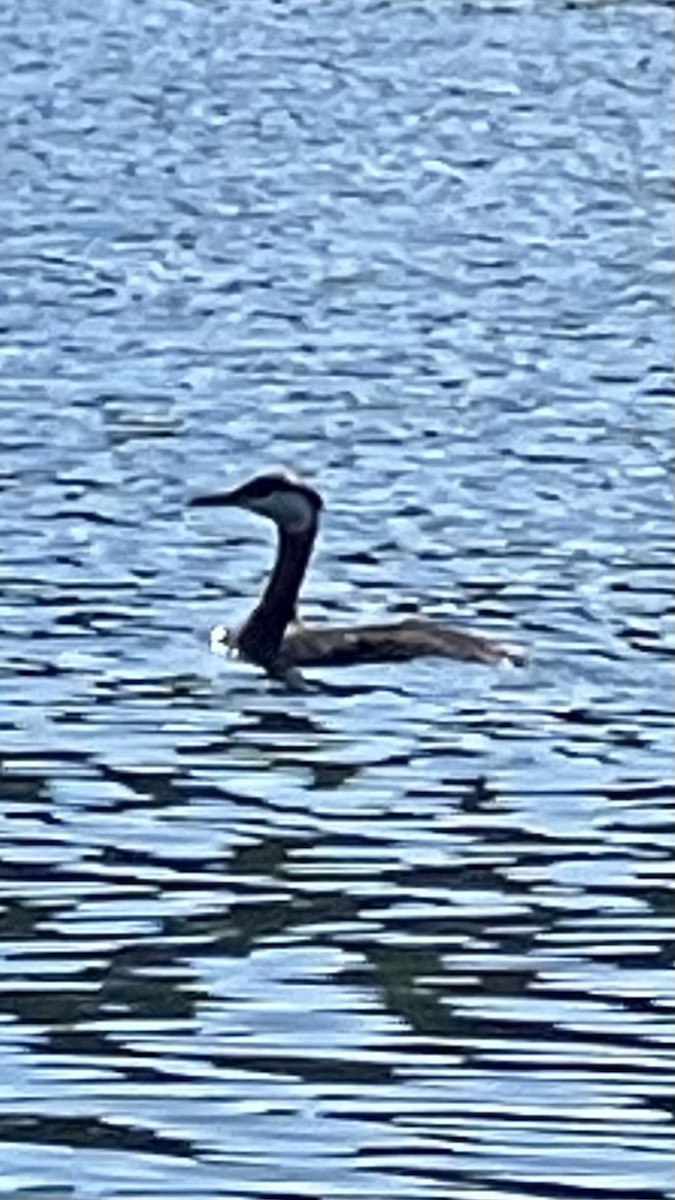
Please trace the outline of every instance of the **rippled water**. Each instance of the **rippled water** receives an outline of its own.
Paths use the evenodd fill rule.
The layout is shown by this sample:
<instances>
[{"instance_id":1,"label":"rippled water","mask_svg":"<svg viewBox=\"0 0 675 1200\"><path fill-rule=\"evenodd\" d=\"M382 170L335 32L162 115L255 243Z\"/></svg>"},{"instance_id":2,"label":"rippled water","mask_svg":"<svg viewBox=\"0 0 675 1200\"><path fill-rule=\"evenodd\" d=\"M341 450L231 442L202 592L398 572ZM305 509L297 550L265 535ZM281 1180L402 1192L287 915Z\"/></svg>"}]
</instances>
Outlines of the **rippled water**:
<instances>
[{"instance_id":1,"label":"rippled water","mask_svg":"<svg viewBox=\"0 0 675 1200\"><path fill-rule=\"evenodd\" d=\"M496 1200L672 1195L668 1096L672 1084L670 919L672 745L671 42L669 9L654 3L366 2L235 3L7 0L0 12L2 106L0 472L1 842L0 1195L122 1198L162 1196ZM431 661L317 674L317 692L288 696L251 668L208 654L208 627L246 612L271 553L268 529L243 515L186 513L188 495L280 462L319 481L327 504L322 540L306 590L305 615L336 622L418 611L523 642L533 657L520 673Z\"/></svg>"}]
</instances>

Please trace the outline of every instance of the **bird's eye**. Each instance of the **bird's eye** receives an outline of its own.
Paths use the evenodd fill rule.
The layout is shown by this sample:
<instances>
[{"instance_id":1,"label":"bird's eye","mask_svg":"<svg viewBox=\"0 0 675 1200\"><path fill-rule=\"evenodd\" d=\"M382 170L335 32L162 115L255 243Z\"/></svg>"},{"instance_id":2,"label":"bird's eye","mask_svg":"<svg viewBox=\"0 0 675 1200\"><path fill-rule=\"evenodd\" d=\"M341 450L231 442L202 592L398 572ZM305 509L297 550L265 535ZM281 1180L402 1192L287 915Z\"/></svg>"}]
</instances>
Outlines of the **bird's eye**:
<instances>
[{"instance_id":1,"label":"bird's eye","mask_svg":"<svg viewBox=\"0 0 675 1200\"><path fill-rule=\"evenodd\" d=\"M273 485L268 481L263 481L255 488L254 498L258 500L264 500L269 498L275 489Z\"/></svg>"}]
</instances>

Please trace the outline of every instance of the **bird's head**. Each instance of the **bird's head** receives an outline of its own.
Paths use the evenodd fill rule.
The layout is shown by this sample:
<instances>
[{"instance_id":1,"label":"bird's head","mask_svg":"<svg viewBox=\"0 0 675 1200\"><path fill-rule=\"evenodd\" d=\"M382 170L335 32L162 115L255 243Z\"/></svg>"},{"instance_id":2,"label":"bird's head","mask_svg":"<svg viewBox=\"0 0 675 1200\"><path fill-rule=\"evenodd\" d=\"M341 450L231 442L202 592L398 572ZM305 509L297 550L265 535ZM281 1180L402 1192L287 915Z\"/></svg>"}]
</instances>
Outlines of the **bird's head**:
<instances>
[{"instance_id":1,"label":"bird's head","mask_svg":"<svg viewBox=\"0 0 675 1200\"><path fill-rule=\"evenodd\" d=\"M196 507L238 507L268 518L287 533L303 533L316 526L323 503L319 493L308 485L287 474L274 472L258 475L241 485L229 491L198 496L192 499L190 505Z\"/></svg>"}]
</instances>

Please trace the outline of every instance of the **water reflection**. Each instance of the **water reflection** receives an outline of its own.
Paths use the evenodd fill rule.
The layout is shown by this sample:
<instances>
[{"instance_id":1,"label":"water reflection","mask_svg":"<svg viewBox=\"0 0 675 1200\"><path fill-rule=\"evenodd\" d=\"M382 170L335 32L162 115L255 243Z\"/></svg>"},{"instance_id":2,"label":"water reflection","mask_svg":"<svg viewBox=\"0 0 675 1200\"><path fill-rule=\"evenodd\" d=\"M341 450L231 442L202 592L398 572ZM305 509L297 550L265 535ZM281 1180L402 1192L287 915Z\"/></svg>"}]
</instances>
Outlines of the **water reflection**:
<instances>
[{"instance_id":1,"label":"water reflection","mask_svg":"<svg viewBox=\"0 0 675 1200\"><path fill-rule=\"evenodd\" d=\"M655 941L666 899L666 831L657 788L519 789L521 748L528 720L546 726L526 690L511 694L501 767L487 779L476 772L486 751L454 753L447 732L475 713L411 711L406 694L373 689L381 734L369 754L356 715L325 696L326 713L313 711L303 696L290 711L255 679L237 714L214 706L212 691L198 678L175 692L150 679L141 699L134 681L118 685L103 738L96 717L58 726L59 748L14 752L1 778L10 848L4 862L6 1015L22 1029L14 1084L4 1099L13 1156L38 1136L83 1149L85 1178L113 1170L108 1152L124 1150L135 1179L146 1180L141 1153L150 1153L156 1186L171 1163L200 1162L200 1188L216 1187L209 1164L227 1164L228 1188L269 1185L284 1145L284 1161L316 1188L326 1176L354 1190L353 1162L377 1195L394 1173L404 1195L442 1194L443 1188L471 1189L475 1177L499 1179L515 1154L522 1187L556 1187L555 1169L584 1136L583 1170L594 1174L596 1191L615 1185L604 1164L611 1145L627 1183L659 1168L659 1104L668 966ZM549 753L565 752L571 721L548 718ZM70 1185L55 1153L39 1160ZM66 751L68 739L93 735L91 748ZM495 711L493 759L499 754L499 716ZM617 1122L617 1098L632 1135ZM170 766L161 750L168 738L174 754ZM136 761L142 743L149 761Z\"/></svg>"}]
</instances>

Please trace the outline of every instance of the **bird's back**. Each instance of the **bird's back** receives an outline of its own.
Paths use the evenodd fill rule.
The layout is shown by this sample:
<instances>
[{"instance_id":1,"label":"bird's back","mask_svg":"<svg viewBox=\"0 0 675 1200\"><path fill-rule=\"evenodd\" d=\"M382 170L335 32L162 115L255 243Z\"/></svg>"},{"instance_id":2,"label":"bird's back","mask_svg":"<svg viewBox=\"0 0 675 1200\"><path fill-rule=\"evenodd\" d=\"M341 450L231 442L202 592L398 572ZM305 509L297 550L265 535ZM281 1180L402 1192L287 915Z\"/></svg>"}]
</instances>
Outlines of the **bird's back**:
<instances>
[{"instance_id":1,"label":"bird's back","mask_svg":"<svg viewBox=\"0 0 675 1200\"><path fill-rule=\"evenodd\" d=\"M523 663L523 653L481 636L432 623L419 618L410 618L396 624L343 627L336 626L316 627L294 624L288 627L284 636L281 651L286 661L294 666L301 667L326 665L333 666L392 661L403 661L426 656L446 657L458 660L488 663L510 662Z\"/></svg>"}]
</instances>

